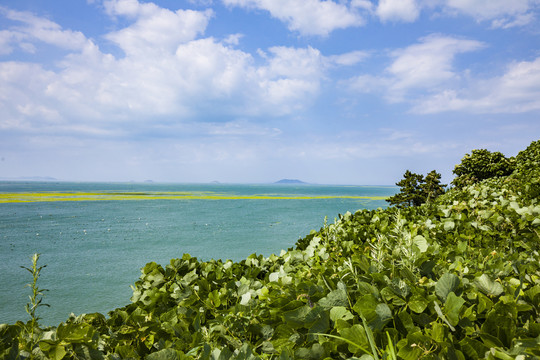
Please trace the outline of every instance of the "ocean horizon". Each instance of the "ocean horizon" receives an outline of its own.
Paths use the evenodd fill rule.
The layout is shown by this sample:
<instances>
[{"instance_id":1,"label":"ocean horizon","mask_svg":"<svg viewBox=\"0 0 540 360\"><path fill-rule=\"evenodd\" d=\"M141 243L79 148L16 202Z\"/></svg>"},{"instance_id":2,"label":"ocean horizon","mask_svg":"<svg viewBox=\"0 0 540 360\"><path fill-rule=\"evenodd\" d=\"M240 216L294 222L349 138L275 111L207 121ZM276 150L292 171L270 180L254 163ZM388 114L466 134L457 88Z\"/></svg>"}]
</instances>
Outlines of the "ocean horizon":
<instances>
[{"instance_id":1,"label":"ocean horizon","mask_svg":"<svg viewBox=\"0 0 540 360\"><path fill-rule=\"evenodd\" d=\"M214 259L239 261L254 253L267 257L293 247L298 239L323 226L326 216L330 224L339 214L365 209L383 208L387 206L384 198L397 193L397 187L380 185L259 184L120 182L67 182L55 181L0 181L0 280L4 286L0 298L0 323L13 323L19 319L26 322L29 318L24 309L30 289L24 285L31 281L31 275L20 266L29 267L32 254L41 253L40 265L46 265L39 280L38 286L50 290L45 293L44 302L50 305L39 310L43 325L56 325L68 318L70 313L76 314L98 312L105 314L113 309L130 303L131 286L139 277L141 268L150 261L165 265L172 259L188 254L203 261Z\"/></svg>"}]
</instances>

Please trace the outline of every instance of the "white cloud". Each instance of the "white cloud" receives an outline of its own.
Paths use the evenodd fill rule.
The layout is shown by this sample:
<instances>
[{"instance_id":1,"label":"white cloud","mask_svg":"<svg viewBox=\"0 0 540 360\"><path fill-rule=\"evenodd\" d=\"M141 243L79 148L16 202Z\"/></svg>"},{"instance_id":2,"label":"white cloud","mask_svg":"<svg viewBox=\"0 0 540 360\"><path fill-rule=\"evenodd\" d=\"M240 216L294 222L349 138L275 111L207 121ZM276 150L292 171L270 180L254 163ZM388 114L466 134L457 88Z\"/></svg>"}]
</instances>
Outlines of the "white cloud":
<instances>
[{"instance_id":1,"label":"white cloud","mask_svg":"<svg viewBox=\"0 0 540 360\"><path fill-rule=\"evenodd\" d=\"M467 0L446 0L444 7L447 11L461 13L472 17L479 21L492 21L492 26L496 28L507 28L515 26L522 26L531 22L534 18L533 12L537 11L540 4L539 0L477 0L473 1Z\"/></svg>"},{"instance_id":2,"label":"white cloud","mask_svg":"<svg viewBox=\"0 0 540 360\"><path fill-rule=\"evenodd\" d=\"M375 10L372 3L367 4L365 0L357 0L362 2L362 7L369 12L375 14L383 22L392 21L415 22L419 17L421 12L426 9L437 11L439 8L444 13L451 16L464 15L471 17L478 21L490 21L493 28L507 28L526 25L532 22L535 18L538 12L540 4L539 0L465 0L439 0L435 1L417 0L379 0Z\"/></svg>"},{"instance_id":3,"label":"white cloud","mask_svg":"<svg viewBox=\"0 0 540 360\"><path fill-rule=\"evenodd\" d=\"M3 126L20 129L39 128L43 123L89 134L123 134L145 128L176 129L174 125L201 115L225 119L232 117L266 115L272 116L288 114L311 104L317 96L328 67L355 63L363 57L363 53L355 52L326 58L315 48L273 47L259 53L257 57L235 48L241 35L234 34L221 40L202 36L212 15L209 11L172 11L160 8L153 4L128 0L106 1L108 15L129 18L131 24L105 35L125 51L125 55L118 57L103 53L98 46L79 33L71 32L52 22L29 14L18 14L17 34L23 34L24 41L37 38L29 36L39 23L54 30L59 39L47 38L47 42L63 48L66 34L80 40L71 52L49 70L22 62L0 63L0 107L5 113ZM0 33L0 39L14 47L21 46L22 42L12 41L12 33ZM128 121L134 124L127 130L118 130Z\"/></svg>"},{"instance_id":4,"label":"white cloud","mask_svg":"<svg viewBox=\"0 0 540 360\"><path fill-rule=\"evenodd\" d=\"M363 74L349 80L347 85L353 92L382 94L389 102L411 103L413 113L438 113L448 111L462 111L474 113L521 113L540 110L540 58L530 61L512 62L503 75L487 79L477 78L466 69L457 70L454 66L454 60L457 54L480 50L485 46L482 42L439 35L432 35L421 39L417 44L391 52L394 61L385 69L384 74Z\"/></svg>"},{"instance_id":5,"label":"white cloud","mask_svg":"<svg viewBox=\"0 0 540 360\"><path fill-rule=\"evenodd\" d=\"M0 6L0 14L3 14L7 19L21 23L24 26L13 26L9 34L11 41L19 41L23 40L32 41L39 41L68 50L81 50L89 41L82 33L69 30L64 30L57 24L47 19L36 16L30 13L12 10Z\"/></svg>"},{"instance_id":6,"label":"white cloud","mask_svg":"<svg viewBox=\"0 0 540 360\"><path fill-rule=\"evenodd\" d=\"M383 22L388 21L397 21L412 22L416 20L419 16L420 12L420 7L415 0L380 0L376 10L376 13Z\"/></svg>"},{"instance_id":7,"label":"white cloud","mask_svg":"<svg viewBox=\"0 0 540 360\"><path fill-rule=\"evenodd\" d=\"M510 1L506 0L477 0L473 1L467 0L447 0L446 6L451 9L455 9L461 12L474 17L480 20L487 20L502 16L521 14L527 11L533 2L529 0L514 0Z\"/></svg>"},{"instance_id":8,"label":"white cloud","mask_svg":"<svg viewBox=\"0 0 540 360\"><path fill-rule=\"evenodd\" d=\"M483 43L473 40L460 39L448 36L440 35L433 35L420 39L419 43L410 46L406 48L394 51L392 54L395 59L391 65L386 70L395 77L396 81L394 85L395 88L428 87L453 78L457 75L453 70L452 63L456 54L477 50L483 47Z\"/></svg>"},{"instance_id":9,"label":"white cloud","mask_svg":"<svg viewBox=\"0 0 540 360\"><path fill-rule=\"evenodd\" d=\"M507 71L501 76L486 80L478 79L474 80L470 86L466 88L449 89L423 99L415 106L414 111L420 113L436 113L446 111L466 111L476 113L521 113L540 110L540 57L532 61L515 62L508 66Z\"/></svg>"},{"instance_id":10,"label":"white cloud","mask_svg":"<svg viewBox=\"0 0 540 360\"><path fill-rule=\"evenodd\" d=\"M223 41L225 44L232 45L239 45L240 41L240 39L245 35L238 33L236 34L232 34L227 36Z\"/></svg>"},{"instance_id":11,"label":"white cloud","mask_svg":"<svg viewBox=\"0 0 540 360\"><path fill-rule=\"evenodd\" d=\"M258 79L258 91L260 95L268 104L268 110L280 115L285 114L303 107L306 101L311 104L311 100L316 96L319 90L320 82L324 74L324 59L318 50L311 48L300 49L285 47L274 47L269 49L269 54L260 51L259 53L267 60L267 64L261 67L256 70L256 75Z\"/></svg>"},{"instance_id":12,"label":"white cloud","mask_svg":"<svg viewBox=\"0 0 540 360\"><path fill-rule=\"evenodd\" d=\"M178 45L193 40L205 30L213 13L210 9L202 12L190 10L179 10L175 12L161 8L152 3L141 4L136 0L112 0L104 3L108 13L112 15L133 17L137 20L131 25L118 31L107 34L107 38L117 44L127 54L133 56L148 56L148 54L159 54L163 51L169 53L174 51Z\"/></svg>"},{"instance_id":13,"label":"white cloud","mask_svg":"<svg viewBox=\"0 0 540 360\"><path fill-rule=\"evenodd\" d=\"M496 19L492 20L492 28L498 28L506 29L514 27L524 26L532 22L535 18L534 14L530 13L526 13L524 14L520 14L513 17L508 17Z\"/></svg>"},{"instance_id":14,"label":"white cloud","mask_svg":"<svg viewBox=\"0 0 540 360\"><path fill-rule=\"evenodd\" d=\"M386 73L389 74L385 82L388 86L387 91L387 96L394 101L403 101L409 92L419 89L426 91L436 90L440 86L444 86L460 80L461 74L454 69L453 62L455 56L461 53L479 50L484 46L481 42L441 35L433 35L420 39L419 43L392 52L393 61L391 65L386 68Z\"/></svg>"},{"instance_id":15,"label":"white cloud","mask_svg":"<svg viewBox=\"0 0 540 360\"><path fill-rule=\"evenodd\" d=\"M363 25L364 21L363 17L358 13L357 9L365 8L366 4L357 0L354 5L347 6L347 1L335 2L331 0L226 0L222 0L226 5L267 10L274 17L288 24L288 28L292 31L297 31L301 34L306 35L321 35L325 36L334 30Z\"/></svg>"},{"instance_id":16,"label":"white cloud","mask_svg":"<svg viewBox=\"0 0 540 360\"><path fill-rule=\"evenodd\" d=\"M354 51L338 55L329 56L328 59L331 63L338 65L349 66L354 65L365 60L369 55L369 53L365 51Z\"/></svg>"}]
</instances>

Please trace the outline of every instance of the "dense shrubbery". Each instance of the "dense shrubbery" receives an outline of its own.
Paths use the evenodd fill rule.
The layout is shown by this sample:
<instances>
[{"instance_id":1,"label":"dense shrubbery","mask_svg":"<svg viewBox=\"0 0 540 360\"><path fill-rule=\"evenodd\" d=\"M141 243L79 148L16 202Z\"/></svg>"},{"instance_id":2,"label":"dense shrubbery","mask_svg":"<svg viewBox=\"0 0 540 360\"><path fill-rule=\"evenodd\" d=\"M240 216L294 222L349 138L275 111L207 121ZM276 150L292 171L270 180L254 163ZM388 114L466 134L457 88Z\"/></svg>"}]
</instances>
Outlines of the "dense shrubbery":
<instances>
[{"instance_id":1,"label":"dense shrubbery","mask_svg":"<svg viewBox=\"0 0 540 360\"><path fill-rule=\"evenodd\" d=\"M34 340L30 340L24 323L0 326L0 355L4 357L127 359L380 359L535 359L540 357L540 203L535 195L540 159L540 142L535 142L515 158L515 172L509 177L498 177L450 191L423 206L349 213L298 241L295 248L269 258L253 255L240 262L224 261L201 262L187 255L163 267L154 263L147 263L133 289L132 304L110 312L108 318L98 313L73 317L57 327L36 330ZM24 351L36 339L32 354Z\"/></svg>"},{"instance_id":2,"label":"dense shrubbery","mask_svg":"<svg viewBox=\"0 0 540 360\"><path fill-rule=\"evenodd\" d=\"M458 188L462 188L466 186L471 185L490 178L508 176L515 170L515 158L506 158L501 152L491 152L485 149L476 149L471 152L471 154L466 154L462 159L461 163L455 166L453 173L457 176L451 183Z\"/></svg>"}]
</instances>

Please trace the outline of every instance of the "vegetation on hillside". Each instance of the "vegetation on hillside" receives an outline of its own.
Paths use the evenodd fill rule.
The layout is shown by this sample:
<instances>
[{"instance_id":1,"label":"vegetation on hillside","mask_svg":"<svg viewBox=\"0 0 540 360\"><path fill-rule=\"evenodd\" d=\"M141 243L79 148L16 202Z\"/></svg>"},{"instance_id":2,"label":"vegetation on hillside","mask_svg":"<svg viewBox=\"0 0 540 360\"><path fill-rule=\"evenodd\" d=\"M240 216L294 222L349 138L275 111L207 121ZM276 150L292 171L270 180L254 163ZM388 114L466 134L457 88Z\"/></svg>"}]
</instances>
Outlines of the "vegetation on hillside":
<instances>
[{"instance_id":1,"label":"vegetation on hillside","mask_svg":"<svg viewBox=\"0 0 540 360\"><path fill-rule=\"evenodd\" d=\"M202 262L188 255L172 260L164 267L155 263L147 263L133 289L132 303L109 313L107 317L98 313L74 316L56 327L41 329L37 324L30 339L27 322L0 326L0 358L97 359L344 359L538 359L540 355L540 141L536 141L512 160L511 174L491 176L483 180L478 177L452 189L423 205L359 211L342 215L332 223L298 241L295 247L267 258L253 254L241 262L215 260Z\"/></svg>"}]
</instances>

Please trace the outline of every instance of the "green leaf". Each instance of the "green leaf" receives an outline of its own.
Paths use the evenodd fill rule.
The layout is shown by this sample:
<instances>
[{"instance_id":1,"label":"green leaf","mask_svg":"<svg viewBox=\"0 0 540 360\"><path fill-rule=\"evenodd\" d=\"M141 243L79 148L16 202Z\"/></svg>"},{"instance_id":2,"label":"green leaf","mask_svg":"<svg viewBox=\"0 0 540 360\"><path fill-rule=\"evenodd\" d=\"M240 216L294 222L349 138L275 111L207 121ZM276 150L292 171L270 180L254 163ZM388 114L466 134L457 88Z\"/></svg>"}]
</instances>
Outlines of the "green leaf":
<instances>
[{"instance_id":1,"label":"green leaf","mask_svg":"<svg viewBox=\"0 0 540 360\"><path fill-rule=\"evenodd\" d=\"M413 241L420 251L422 253L426 252L429 246L426 239L422 236L420 235L418 235L414 237Z\"/></svg>"},{"instance_id":2,"label":"green leaf","mask_svg":"<svg viewBox=\"0 0 540 360\"><path fill-rule=\"evenodd\" d=\"M392 319L392 313L389 307L384 303L379 303L373 295L369 294L360 298L354 306L353 310L365 318L370 327L375 330L381 330L386 324L386 323Z\"/></svg>"},{"instance_id":3,"label":"green leaf","mask_svg":"<svg viewBox=\"0 0 540 360\"><path fill-rule=\"evenodd\" d=\"M327 331L329 327L329 317L328 312L321 307L316 307L312 309L306 317L306 323L305 327L309 327L309 332L314 333L323 333Z\"/></svg>"},{"instance_id":4,"label":"green leaf","mask_svg":"<svg viewBox=\"0 0 540 360\"><path fill-rule=\"evenodd\" d=\"M61 340L72 343L87 342L92 340L93 333L94 331L91 325L82 323L84 324L60 324L57 329L57 337Z\"/></svg>"},{"instance_id":5,"label":"green leaf","mask_svg":"<svg viewBox=\"0 0 540 360\"><path fill-rule=\"evenodd\" d=\"M148 360L180 360L180 358L176 350L169 348L161 350L148 355L145 359Z\"/></svg>"},{"instance_id":6,"label":"green leaf","mask_svg":"<svg viewBox=\"0 0 540 360\"><path fill-rule=\"evenodd\" d=\"M474 284L480 291L489 296L498 296L504 292L504 289L500 283L493 281L485 274L484 274L474 280Z\"/></svg>"},{"instance_id":7,"label":"green leaf","mask_svg":"<svg viewBox=\"0 0 540 360\"><path fill-rule=\"evenodd\" d=\"M434 304L434 308L436 311L436 312L440 319L448 325L452 331L455 331L455 329L451 323L448 320L442 311L440 307L435 300Z\"/></svg>"},{"instance_id":8,"label":"green leaf","mask_svg":"<svg viewBox=\"0 0 540 360\"><path fill-rule=\"evenodd\" d=\"M444 302L450 292L454 292L460 284L459 278L456 274L444 273L437 282L435 286L435 292L440 299Z\"/></svg>"},{"instance_id":9,"label":"green leaf","mask_svg":"<svg viewBox=\"0 0 540 360\"><path fill-rule=\"evenodd\" d=\"M48 340L46 341L40 341L39 346L42 351L46 354L47 354L50 359L55 360L59 360L63 358L67 353L67 352L64 346L57 343L58 342Z\"/></svg>"},{"instance_id":10,"label":"green leaf","mask_svg":"<svg viewBox=\"0 0 540 360\"><path fill-rule=\"evenodd\" d=\"M345 307L349 305L349 301L348 300L346 291L342 289L339 289L332 291L325 297L319 300L318 304L323 307L328 308L328 309L337 306L341 306Z\"/></svg>"},{"instance_id":11,"label":"green leaf","mask_svg":"<svg viewBox=\"0 0 540 360\"><path fill-rule=\"evenodd\" d=\"M393 278L391 283L390 286L394 293L399 296L405 299L410 293L410 288L408 284L406 282L401 279L397 278Z\"/></svg>"},{"instance_id":12,"label":"green leaf","mask_svg":"<svg viewBox=\"0 0 540 360\"><path fill-rule=\"evenodd\" d=\"M356 324L349 328L344 328L339 331L342 340L346 341L349 345L349 351L354 352L361 350L369 354L368 348L369 346L369 342L364 328L360 324Z\"/></svg>"},{"instance_id":13,"label":"green leaf","mask_svg":"<svg viewBox=\"0 0 540 360\"><path fill-rule=\"evenodd\" d=\"M426 308L429 304L429 301L422 296L418 294L413 294L409 300L408 305L410 309L416 313L422 313Z\"/></svg>"},{"instance_id":14,"label":"green leaf","mask_svg":"<svg viewBox=\"0 0 540 360\"><path fill-rule=\"evenodd\" d=\"M456 296L453 292L450 292L447 297L444 307L444 312L447 318L451 325L456 326L459 322L459 315L461 308L466 301L460 297Z\"/></svg>"},{"instance_id":15,"label":"green leaf","mask_svg":"<svg viewBox=\"0 0 540 360\"><path fill-rule=\"evenodd\" d=\"M516 322L517 316L517 308L515 303L510 303L506 304L501 302L497 302L489 313L485 321L481 327L482 334L487 334L499 340L505 347L510 347L514 339L517 328Z\"/></svg>"},{"instance_id":16,"label":"green leaf","mask_svg":"<svg viewBox=\"0 0 540 360\"><path fill-rule=\"evenodd\" d=\"M48 352L50 353L48 353L51 360L59 360L63 359L67 352L64 346L62 345L57 345Z\"/></svg>"},{"instance_id":17,"label":"green leaf","mask_svg":"<svg viewBox=\"0 0 540 360\"><path fill-rule=\"evenodd\" d=\"M354 318L354 316L346 307L342 306L335 306L337 307L333 307L330 311L330 319L334 322L336 322L339 318L339 320L343 320L345 321L350 320Z\"/></svg>"},{"instance_id":18,"label":"green leaf","mask_svg":"<svg viewBox=\"0 0 540 360\"><path fill-rule=\"evenodd\" d=\"M444 230L446 231L450 231L454 229L455 228L455 224L454 222L450 220L446 220L445 222L444 220Z\"/></svg>"},{"instance_id":19,"label":"green leaf","mask_svg":"<svg viewBox=\"0 0 540 360\"><path fill-rule=\"evenodd\" d=\"M416 360L420 359L424 349L429 349L433 340L426 336L424 336L420 331L415 333L408 333L407 338L399 341L397 346L399 349L397 356L405 360Z\"/></svg>"}]
</instances>

